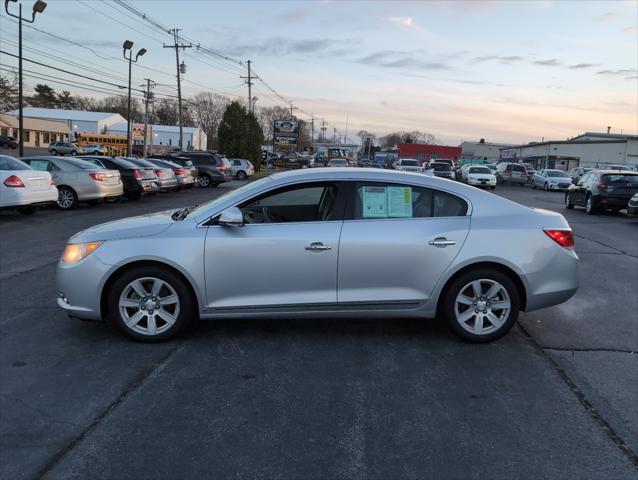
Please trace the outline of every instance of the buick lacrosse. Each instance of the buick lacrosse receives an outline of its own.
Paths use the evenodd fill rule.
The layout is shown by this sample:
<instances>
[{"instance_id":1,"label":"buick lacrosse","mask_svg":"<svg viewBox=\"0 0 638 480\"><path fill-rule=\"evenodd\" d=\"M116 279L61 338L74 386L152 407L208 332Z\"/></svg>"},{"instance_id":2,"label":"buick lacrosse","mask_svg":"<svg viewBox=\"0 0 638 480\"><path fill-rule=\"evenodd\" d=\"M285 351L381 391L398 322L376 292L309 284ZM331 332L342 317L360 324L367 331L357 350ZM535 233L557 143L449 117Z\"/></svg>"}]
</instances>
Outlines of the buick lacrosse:
<instances>
[{"instance_id":1,"label":"buick lacrosse","mask_svg":"<svg viewBox=\"0 0 638 480\"><path fill-rule=\"evenodd\" d=\"M502 336L514 325L520 311L530 311L562 303L572 296L578 287L578 258L573 249L573 234L562 214L533 209L454 181L412 173L362 168L326 168L278 173L246 185L199 206L114 221L87 229L70 238L57 268L58 304L72 317L96 320L107 319L134 340L153 342L174 337L196 319L243 317L444 317L455 334L471 342L489 342Z\"/></svg>"}]
</instances>

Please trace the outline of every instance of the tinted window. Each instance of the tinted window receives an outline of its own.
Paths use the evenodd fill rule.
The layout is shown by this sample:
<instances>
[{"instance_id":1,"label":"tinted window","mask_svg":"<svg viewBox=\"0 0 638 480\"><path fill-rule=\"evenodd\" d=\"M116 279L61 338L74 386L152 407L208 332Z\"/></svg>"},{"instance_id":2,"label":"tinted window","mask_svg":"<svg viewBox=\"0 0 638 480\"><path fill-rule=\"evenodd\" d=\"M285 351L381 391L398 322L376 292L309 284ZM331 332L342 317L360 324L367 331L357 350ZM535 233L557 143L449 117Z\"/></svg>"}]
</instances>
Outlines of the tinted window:
<instances>
[{"instance_id":1,"label":"tinted window","mask_svg":"<svg viewBox=\"0 0 638 480\"><path fill-rule=\"evenodd\" d=\"M513 165L511 169L513 171L520 172L524 172L525 170L526 172L525 167L518 165Z\"/></svg>"},{"instance_id":2,"label":"tinted window","mask_svg":"<svg viewBox=\"0 0 638 480\"><path fill-rule=\"evenodd\" d=\"M84 160L74 159L65 158L63 161L64 163L72 165L81 169L88 170L95 169L95 165L92 164Z\"/></svg>"},{"instance_id":3,"label":"tinted window","mask_svg":"<svg viewBox=\"0 0 638 480\"><path fill-rule=\"evenodd\" d=\"M25 163L19 160L9 156L0 155L0 170L29 170L32 168Z\"/></svg>"},{"instance_id":4,"label":"tinted window","mask_svg":"<svg viewBox=\"0 0 638 480\"><path fill-rule=\"evenodd\" d=\"M546 172L548 177L566 177L567 175L567 173L559 170L547 170Z\"/></svg>"},{"instance_id":5,"label":"tinted window","mask_svg":"<svg viewBox=\"0 0 638 480\"><path fill-rule=\"evenodd\" d=\"M320 185L314 184L290 189L280 190L262 197L255 201L250 201L241 207L245 223L274 223L320 221L328 221L334 218L337 195L337 189L335 185Z\"/></svg>"},{"instance_id":6,"label":"tinted window","mask_svg":"<svg viewBox=\"0 0 638 480\"><path fill-rule=\"evenodd\" d=\"M624 174L606 174L602 176L602 182L607 184L612 183L619 183L623 184L630 183L628 184L638 185L638 175Z\"/></svg>"},{"instance_id":7,"label":"tinted window","mask_svg":"<svg viewBox=\"0 0 638 480\"><path fill-rule=\"evenodd\" d=\"M431 167L436 171L451 171L451 167L449 164L445 163L433 163Z\"/></svg>"},{"instance_id":8,"label":"tinted window","mask_svg":"<svg viewBox=\"0 0 638 480\"><path fill-rule=\"evenodd\" d=\"M356 184L356 189L354 207L354 219L410 218L419 218L453 216L464 216L467 211L467 205L465 201L453 195L443 192L422 187L397 184L360 182Z\"/></svg>"},{"instance_id":9,"label":"tinted window","mask_svg":"<svg viewBox=\"0 0 638 480\"><path fill-rule=\"evenodd\" d=\"M415 160L402 160L401 163L401 165L406 166L420 166L420 164Z\"/></svg>"},{"instance_id":10,"label":"tinted window","mask_svg":"<svg viewBox=\"0 0 638 480\"><path fill-rule=\"evenodd\" d=\"M28 162L32 169L42 171L47 171L49 166L49 161L47 160L34 159L29 161Z\"/></svg>"},{"instance_id":11,"label":"tinted window","mask_svg":"<svg viewBox=\"0 0 638 480\"><path fill-rule=\"evenodd\" d=\"M486 167L473 167L469 168L468 173L473 174L490 174L492 173L490 169Z\"/></svg>"}]
</instances>

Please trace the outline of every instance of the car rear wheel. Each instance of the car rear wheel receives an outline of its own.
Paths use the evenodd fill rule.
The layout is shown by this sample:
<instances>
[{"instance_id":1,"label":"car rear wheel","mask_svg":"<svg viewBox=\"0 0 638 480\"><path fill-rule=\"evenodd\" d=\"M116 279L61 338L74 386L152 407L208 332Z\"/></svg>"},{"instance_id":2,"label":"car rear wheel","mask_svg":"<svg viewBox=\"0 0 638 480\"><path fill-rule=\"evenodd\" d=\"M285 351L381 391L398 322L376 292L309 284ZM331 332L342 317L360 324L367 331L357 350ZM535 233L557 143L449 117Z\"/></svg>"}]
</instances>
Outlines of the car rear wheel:
<instances>
[{"instance_id":1,"label":"car rear wheel","mask_svg":"<svg viewBox=\"0 0 638 480\"><path fill-rule=\"evenodd\" d=\"M534 180L532 180L531 184L531 188L534 189L536 189L536 185Z\"/></svg>"},{"instance_id":2,"label":"car rear wheel","mask_svg":"<svg viewBox=\"0 0 638 480\"><path fill-rule=\"evenodd\" d=\"M53 149L50 151L51 155L56 156L57 154L57 150L55 149Z\"/></svg>"},{"instance_id":3,"label":"car rear wheel","mask_svg":"<svg viewBox=\"0 0 638 480\"><path fill-rule=\"evenodd\" d=\"M544 185L544 190L547 191L549 191L549 185L546 181Z\"/></svg>"},{"instance_id":4,"label":"car rear wheel","mask_svg":"<svg viewBox=\"0 0 638 480\"><path fill-rule=\"evenodd\" d=\"M237 174L237 178L240 180L245 180L247 178L247 174L243 171L239 171Z\"/></svg>"},{"instance_id":5,"label":"car rear wheel","mask_svg":"<svg viewBox=\"0 0 638 480\"><path fill-rule=\"evenodd\" d=\"M74 209L77 205L78 201L77 196L71 188L64 186L58 188L58 198L57 203L59 207L64 210L69 210Z\"/></svg>"},{"instance_id":6,"label":"car rear wheel","mask_svg":"<svg viewBox=\"0 0 638 480\"><path fill-rule=\"evenodd\" d=\"M73 150L71 152L71 156L75 156L77 155L77 151Z\"/></svg>"},{"instance_id":7,"label":"car rear wheel","mask_svg":"<svg viewBox=\"0 0 638 480\"><path fill-rule=\"evenodd\" d=\"M116 280L110 290L108 300L108 317L124 334L137 341L146 342L156 342L165 340L175 336L188 326L193 316L193 305L195 301L189 289L182 278L170 270L157 266L148 266L131 269L127 271Z\"/></svg>"},{"instance_id":8,"label":"car rear wheel","mask_svg":"<svg viewBox=\"0 0 638 480\"><path fill-rule=\"evenodd\" d=\"M587 214L592 215L596 214L597 210L594 200L591 194L589 194L588 196L587 194L585 209Z\"/></svg>"},{"instance_id":9,"label":"car rear wheel","mask_svg":"<svg viewBox=\"0 0 638 480\"><path fill-rule=\"evenodd\" d=\"M574 208L574 204L572 202L571 197L569 193L566 193L565 198L565 208L568 209L572 209Z\"/></svg>"},{"instance_id":10,"label":"car rear wheel","mask_svg":"<svg viewBox=\"0 0 638 480\"><path fill-rule=\"evenodd\" d=\"M205 188L210 186L211 182L209 175L203 174L201 176L200 174L199 182L200 186Z\"/></svg>"},{"instance_id":11,"label":"car rear wheel","mask_svg":"<svg viewBox=\"0 0 638 480\"><path fill-rule=\"evenodd\" d=\"M520 305L520 296L517 288L513 281L504 273L494 270L481 269L467 272L455 279L445 293L443 308L443 312L452 331L464 340L475 343L483 343L495 340L503 336L512 328L518 317Z\"/></svg>"}]
</instances>

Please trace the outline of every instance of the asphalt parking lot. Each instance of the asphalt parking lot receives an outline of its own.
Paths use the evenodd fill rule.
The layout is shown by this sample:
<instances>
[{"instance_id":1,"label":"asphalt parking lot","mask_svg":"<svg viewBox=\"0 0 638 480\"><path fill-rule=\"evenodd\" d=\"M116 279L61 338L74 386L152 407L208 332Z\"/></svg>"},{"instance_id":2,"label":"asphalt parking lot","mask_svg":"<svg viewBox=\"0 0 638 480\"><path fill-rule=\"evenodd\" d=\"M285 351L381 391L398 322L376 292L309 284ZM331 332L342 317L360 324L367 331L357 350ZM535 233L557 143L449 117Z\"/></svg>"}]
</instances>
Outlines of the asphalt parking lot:
<instances>
[{"instance_id":1,"label":"asphalt parking lot","mask_svg":"<svg viewBox=\"0 0 638 480\"><path fill-rule=\"evenodd\" d=\"M621 214L589 216L581 209L564 210L562 193L499 185L495 193L530 206L563 212L575 231L577 252L581 258L581 289L567 304L522 315L517 326L503 339L488 345L463 344L438 320L255 320L203 322L180 340L154 345L132 343L101 323L72 321L56 307L55 265L68 237L87 226L119 218L199 203L224 192L229 187L157 195L140 201L81 208L71 212L48 210L27 218L10 212L0 212L0 426L1 478L381 478L531 478L636 478L638 471L638 219Z\"/></svg>"}]
</instances>

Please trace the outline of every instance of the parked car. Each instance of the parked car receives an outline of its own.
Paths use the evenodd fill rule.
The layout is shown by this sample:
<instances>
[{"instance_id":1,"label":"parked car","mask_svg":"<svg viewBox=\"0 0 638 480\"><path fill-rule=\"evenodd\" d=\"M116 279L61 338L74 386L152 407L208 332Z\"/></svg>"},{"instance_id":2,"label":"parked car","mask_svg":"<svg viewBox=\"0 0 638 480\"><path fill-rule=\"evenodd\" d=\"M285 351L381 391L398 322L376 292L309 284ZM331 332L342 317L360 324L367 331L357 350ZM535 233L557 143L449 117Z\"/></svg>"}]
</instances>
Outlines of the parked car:
<instances>
[{"instance_id":1,"label":"parked car","mask_svg":"<svg viewBox=\"0 0 638 480\"><path fill-rule=\"evenodd\" d=\"M448 162L431 162L428 169L433 171L434 176L446 178L453 180L455 179L455 175L452 169L452 165Z\"/></svg>"},{"instance_id":2,"label":"parked car","mask_svg":"<svg viewBox=\"0 0 638 480\"><path fill-rule=\"evenodd\" d=\"M536 169L529 163L521 163L518 165L521 165L525 167L528 173L528 182L530 181L536 171Z\"/></svg>"},{"instance_id":3,"label":"parked car","mask_svg":"<svg viewBox=\"0 0 638 480\"><path fill-rule=\"evenodd\" d=\"M79 155L85 153L84 149L80 146L74 143L70 142L57 142L49 144L48 151L53 155L64 155L69 154L73 156Z\"/></svg>"},{"instance_id":4,"label":"parked car","mask_svg":"<svg viewBox=\"0 0 638 480\"><path fill-rule=\"evenodd\" d=\"M498 183L508 182L514 184L520 184L524 185L527 184L529 177L529 173L526 167L522 164L505 162L502 162L497 165L496 176Z\"/></svg>"},{"instance_id":5,"label":"parked car","mask_svg":"<svg viewBox=\"0 0 638 480\"><path fill-rule=\"evenodd\" d=\"M110 222L85 230L70 238L57 268L58 305L73 317L97 320L107 317L125 334L139 341L162 341L180 333L194 318L293 317L340 315L388 318L402 316L432 318L441 313L456 334L471 342L489 342L505 335L516 322L520 310L531 311L565 302L577 291L579 274L572 232L563 216L551 211L535 210L463 184L415 174L384 170L352 169L312 169L279 173L250 183L202 205ZM242 251L240 256L228 254L232 250Z\"/></svg>"},{"instance_id":6,"label":"parked car","mask_svg":"<svg viewBox=\"0 0 638 480\"><path fill-rule=\"evenodd\" d=\"M169 154L163 155L157 154L159 155L153 155L146 157L149 160L158 159L163 160L167 160L173 163L176 163L184 168L189 170L195 184L199 184L199 176L198 169L189 158L177 155L171 155Z\"/></svg>"},{"instance_id":7,"label":"parked car","mask_svg":"<svg viewBox=\"0 0 638 480\"><path fill-rule=\"evenodd\" d=\"M290 151L281 153L278 158L271 160L271 167L292 168L304 168L313 167L315 163L315 159L313 155L299 153L299 152Z\"/></svg>"},{"instance_id":8,"label":"parked car","mask_svg":"<svg viewBox=\"0 0 638 480\"><path fill-rule=\"evenodd\" d=\"M484 186L494 190L496 186L496 177L490 168L486 166L476 165L466 165L461 169L462 181L473 186Z\"/></svg>"},{"instance_id":9,"label":"parked car","mask_svg":"<svg viewBox=\"0 0 638 480\"><path fill-rule=\"evenodd\" d=\"M58 191L57 205L64 210L69 210L75 208L79 202L86 202L96 204L105 199L115 199L123 196L123 186L119 171L102 168L83 160L57 157L35 156L20 159L36 170L50 173Z\"/></svg>"},{"instance_id":10,"label":"parked car","mask_svg":"<svg viewBox=\"0 0 638 480\"><path fill-rule=\"evenodd\" d=\"M103 155L107 152L106 151L102 145L98 144L87 144L82 147L83 149L83 153L89 155Z\"/></svg>"},{"instance_id":11,"label":"parked car","mask_svg":"<svg viewBox=\"0 0 638 480\"><path fill-rule=\"evenodd\" d=\"M571 185L565 195L565 205L567 209L571 209L575 206L583 206L588 214L594 214L601 210L609 210L616 212L625 208L634 194L638 193L638 172L633 172L606 170L594 170L585 174L576 185Z\"/></svg>"},{"instance_id":12,"label":"parked car","mask_svg":"<svg viewBox=\"0 0 638 480\"><path fill-rule=\"evenodd\" d=\"M119 170L123 186L124 195L130 200L138 200L143 194L154 194L160 191L158 179L153 168L149 167L141 167L132 163L126 159L121 157L115 157L115 158L99 156L99 157L83 156L78 158L85 160L95 165L112 170Z\"/></svg>"},{"instance_id":13,"label":"parked car","mask_svg":"<svg viewBox=\"0 0 638 480\"><path fill-rule=\"evenodd\" d=\"M344 158L333 158L328 162L327 167L349 167L348 161Z\"/></svg>"},{"instance_id":14,"label":"parked car","mask_svg":"<svg viewBox=\"0 0 638 480\"><path fill-rule=\"evenodd\" d=\"M240 180L244 180L249 177L254 175L254 168L252 164L249 160L232 158L229 159L231 166L231 170L232 176Z\"/></svg>"},{"instance_id":15,"label":"parked car","mask_svg":"<svg viewBox=\"0 0 638 480\"><path fill-rule=\"evenodd\" d=\"M168 191L179 187L179 183L172 168L170 167L161 167L148 160L134 157L124 157L132 164L143 167L153 168L158 180L160 191Z\"/></svg>"},{"instance_id":16,"label":"parked car","mask_svg":"<svg viewBox=\"0 0 638 480\"><path fill-rule=\"evenodd\" d=\"M419 173L423 171L423 170L418 160L412 159L400 159L395 167L396 170L403 171L414 172Z\"/></svg>"},{"instance_id":17,"label":"parked car","mask_svg":"<svg viewBox=\"0 0 638 480\"><path fill-rule=\"evenodd\" d=\"M604 167L604 169L609 170L629 171L633 171L631 168L626 165L612 164Z\"/></svg>"},{"instance_id":18,"label":"parked car","mask_svg":"<svg viewBox=\"0 0 638 480\"><path fill-rule=\"evenodd\" d=\"M50 172L34 171L30 166L14 157L4 155L0 155L0 209L17 209L20 214L31 214L35 212L37 207L56 203L58 196L58 191L54 184Z\"/></svg>"},{"instance_id":19,"label":"parked car","mask_svg":"<svg viewBox=\"0 0 638 480\"><path fill-rule=\"evenodd\" d=\"M572 183L568 173L564 171L556 169L541 169L543 170L536 171L532 177L531 186L534 189L538 187L547 190L566 190Z\"/></svg>"},{"instance_id":20,"label":"parked car","mask_svg":"<svg viewBox=\"0 0 638 480\"><path fill-rule=\"evenodd\" d=\"M592 170L591 168L581 167L576 167L574 168L568 172L568 175L571 179L573 184L577 184L581 177L586 173Z\"/></svg>"},{"instance_id":21,"label":"parked car","mask_svg":"<svg viewBox=\"0 0 638 480\"><path fill-rule=\"evenodd\" d=\"M180 165L167 160L155 159L145 159L158 167L163 168L171 168L178 182L178 187L175 187L175 190L179 190L183 188L189 189L193 187L194 183L194 180L191 174L190 170Z\"/></svg>"},{"instance_id":22,"label":"parked car","mask_svg":"<svg viewBox=\"0 0 638 480\"><path fill-rule=\"evenodd\" d=\"M631 198L628 203L627 207L627 211L628 215L638 215L638 193L635 193Z\"/></svg>"},{"instance_id":23,"label":"parked car","mask_svg":"<svg viewBox=\"0 0 638 480\"><path fill-rule=\"evenodd\" d=\"M185 157L189 158L198 169L199 177L199 183L201 187L215 186L225 181L230 181L232 178L231 167L230 163L226 157L217 153L203 152L180 152L179 156ZM221 179L219 174L221 174Z\"/></svg>"},{"instance_id":24,"label":"parked car","mask_svg":"<svg viewBox=\"0 0 638 480\"><path fill-rule=\"evenodd\" d=\"M1 135L3 136L0 136L0 147L15 149L19 146L15 138L10 136L5 135Z\"/></svg>"}]
</instances>

